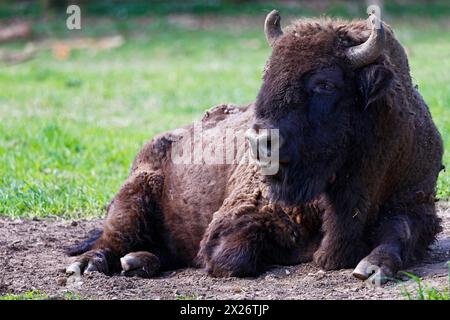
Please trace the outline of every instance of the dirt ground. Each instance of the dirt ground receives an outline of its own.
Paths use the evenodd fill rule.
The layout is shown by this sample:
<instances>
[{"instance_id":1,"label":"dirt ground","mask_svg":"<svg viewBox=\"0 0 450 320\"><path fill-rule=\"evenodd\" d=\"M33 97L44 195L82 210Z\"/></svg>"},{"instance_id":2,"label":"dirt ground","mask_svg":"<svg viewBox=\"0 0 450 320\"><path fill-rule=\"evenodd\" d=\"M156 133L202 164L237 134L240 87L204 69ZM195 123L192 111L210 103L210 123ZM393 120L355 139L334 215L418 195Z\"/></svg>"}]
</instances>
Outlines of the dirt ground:
<instances>
[{"instance_id":1,"label":"dirt ground","mask_svg":"<svg viewBox=\"0 0 450 320\"><path fill-rule=\"evenodd\" d=\"M46 220L12 220L0 217L0 295L8 293L18 294L33 290L44 292L51 298L64 298L70 295L87 299L281 299L403 299L402 286L412 292L417 287L411 280L403 282L391 282L380 288L375 287L352 277L350 269L328 272L324 272L312 264L305 264L289 267L276 267L256 278L239 279L235 278L222 279L209 277L202 270L192 269L184 269L165 273L156 278L149 279L129 278L118 276L110 277L96 273L78 278L67 278L63 272L68 260L63 253L63 247L77 240L82 240L89 231L101 225L102 219L88 221ZM438 211L443 220L444 231L439 235L438 240L432 247L429 256L419 263L407 270L423 278L427 284L442 289L449 285L447 261L450 261L450 203L438 203Z\"/></svg>"}]
</instances>

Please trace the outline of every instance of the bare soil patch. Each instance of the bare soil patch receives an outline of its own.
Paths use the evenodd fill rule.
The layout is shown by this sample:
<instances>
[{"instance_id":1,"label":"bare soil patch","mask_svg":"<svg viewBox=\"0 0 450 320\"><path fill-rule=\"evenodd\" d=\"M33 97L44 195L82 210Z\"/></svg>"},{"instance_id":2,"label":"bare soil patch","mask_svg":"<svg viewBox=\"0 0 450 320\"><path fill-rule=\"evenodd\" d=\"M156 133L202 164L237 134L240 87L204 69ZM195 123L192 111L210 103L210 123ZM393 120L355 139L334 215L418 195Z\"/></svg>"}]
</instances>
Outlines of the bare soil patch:
<instances>
[{"instance_id":1,"label":"bare soil patch","mask_svg":"<svg viewBox=\"0 0 450 320\"><path fill-rule=\"evenodd\" d=\"M64 298L69 292L86 299L173 299L182 298L205 299L402 299L402 286L413 290L415 286L412 280L401 282L391 282L381 288L377 288L353 278L350 269L324 272L311 263L288 267L276 267L256 278L213 278L206 275L201 269L184 269L163 273L159 277L150 279L130 278L118 276L110 277L97 273L88 275L76 280L67 278L64 273L68 260L63 251L64 246L85 238L89 231L102 225L102 219L76 221L58 220L13 220L6 218L0 218L0 295L8 293L18 294L32 290L44 291L50 298ZM430 255L406 271L424 278L424 282L442 290L449 285L447 263L450 259L450 203L440 202L437 209L443 221L444 230L439 236L437 242L431 247Z\"/></svg>"}]
</instances>

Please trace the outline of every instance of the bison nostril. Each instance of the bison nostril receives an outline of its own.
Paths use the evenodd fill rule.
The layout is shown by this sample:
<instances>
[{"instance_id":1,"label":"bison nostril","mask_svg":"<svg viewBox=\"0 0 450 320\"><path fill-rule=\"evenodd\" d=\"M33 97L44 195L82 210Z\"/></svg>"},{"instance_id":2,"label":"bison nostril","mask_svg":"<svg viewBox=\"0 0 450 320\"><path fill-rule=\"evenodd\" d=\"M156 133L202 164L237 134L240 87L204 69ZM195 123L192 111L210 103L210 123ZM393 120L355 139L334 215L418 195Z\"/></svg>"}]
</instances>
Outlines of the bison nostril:
<instances>
[{"instance_id":1,"label":"bison nostril","mask_svg":"<svg viewBox=\"0 0 450 320\"><path fill-rule=\"evenodd\" d=\"M246 139L248 139L251 144L252 142L252 144L257 142L259 137L257 132L252 128L250 129L248 129L245 134Z\"/></svg>"},{"instance_id":2,"label":"bison nostril","mask_svg":"<svg viewBox=\"0 0 450 320\"><path fill-rule=\"evenodd\" d=\"M281 136L280 134L278 137L278 148L281 148L284 144L284 140Z\"/></svg>"},{"instance_id":3,"label":"bison nostril","mask_svg":"<svg viewBox=\"0 0 450 320\"><path fill-rule=\"evenodd\" d=\"M260 128L261 130L261 126L259 124L255 123L256 124L253 124L252 128L258 135Z\"/></svg>"},{"instance_id":4,"label":"bison nostril","mask_svg":"<svg viewBox=\"0 0 450 320\"><path fill-rule=\"evenodd\" d=\"M269 162L274 160L273 157L277 158L277 162L280 153L280 149L283 145L284 141L279 133L279 129L267 128L263 128L259 123L254 123L251 128L247 130L246 137L250 143L251 157L261 162Z\"/></svg>"}]
</instances>

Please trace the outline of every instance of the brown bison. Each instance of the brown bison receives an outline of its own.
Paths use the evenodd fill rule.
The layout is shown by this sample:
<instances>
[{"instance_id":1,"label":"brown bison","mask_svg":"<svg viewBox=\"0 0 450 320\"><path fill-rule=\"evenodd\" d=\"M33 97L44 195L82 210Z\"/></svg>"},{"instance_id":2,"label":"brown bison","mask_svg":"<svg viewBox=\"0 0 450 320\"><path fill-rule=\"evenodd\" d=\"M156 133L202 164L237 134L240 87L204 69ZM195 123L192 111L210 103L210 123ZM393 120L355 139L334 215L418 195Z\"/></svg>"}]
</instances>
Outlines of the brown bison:
<instances>
[{"instance_id":1,"label":"brown bison","mask_svg":"<svg viewBox=\"0 0 450 320\"><path fill-rule=\"evenodd\" d=\"M67 269L68 273L97 271L109 274L119 273L149 277L160 271L189 266L203 267L213 276L255 276L271 265L291 265L312 261L325 270L354 267L353 275L360 279L386 279L422 256L441 229L434 205L436 181L442 166L443 145L426 104L412 83L406 54L389 27L372 15L369 21L346 21L325 19L301 19L282 32L279 13L273 10L266 18L265 33L273 51L265 67L262 86L254 104L242 107L223 105L212 109L199 121L187 127L159 135L146 144L136 157L129 176L110 204L103 229L84 242L71 247L68 254L77 255ZM208 162L199 156L195 145L200 145L200 154L206 150L218 156L232 155L233 162ZM274 152L278 152L279 168L274 174L261 174L267 159ZM267 129L279 129L278 143L260 143L270 136ZM247 130L247 143L244 153L236 144ZM248 146L257 146L251 160L248 156ZM217 134L233 130L231 140Z\"/></svg>"}]
</instances>

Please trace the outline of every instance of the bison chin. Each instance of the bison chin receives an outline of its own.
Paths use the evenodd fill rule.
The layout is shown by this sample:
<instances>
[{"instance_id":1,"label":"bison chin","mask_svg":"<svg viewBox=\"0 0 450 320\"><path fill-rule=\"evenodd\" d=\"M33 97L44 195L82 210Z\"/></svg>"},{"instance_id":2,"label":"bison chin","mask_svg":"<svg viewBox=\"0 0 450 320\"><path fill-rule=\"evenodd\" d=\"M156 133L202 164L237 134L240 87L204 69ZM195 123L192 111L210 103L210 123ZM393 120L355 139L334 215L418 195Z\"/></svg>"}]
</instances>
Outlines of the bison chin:
<instances>
[{"instance_id":1,"label":"bison chin","mask_svg":"<svg viewBox=\"0 0 450 320\"><path fill-rule=\"evenodd\" d=\"M269 188L269 196L271 201L280 203L284 206L296 206L307 203L316 198L326 190L333 179L334 175L333 171L322 168L312 168L306 170L297 166L282 166L277 175L271 176L265 176L265 180Z\"/></svg>"}]
</instances>

